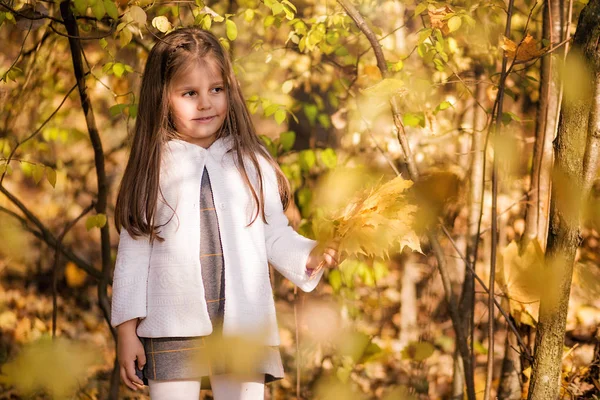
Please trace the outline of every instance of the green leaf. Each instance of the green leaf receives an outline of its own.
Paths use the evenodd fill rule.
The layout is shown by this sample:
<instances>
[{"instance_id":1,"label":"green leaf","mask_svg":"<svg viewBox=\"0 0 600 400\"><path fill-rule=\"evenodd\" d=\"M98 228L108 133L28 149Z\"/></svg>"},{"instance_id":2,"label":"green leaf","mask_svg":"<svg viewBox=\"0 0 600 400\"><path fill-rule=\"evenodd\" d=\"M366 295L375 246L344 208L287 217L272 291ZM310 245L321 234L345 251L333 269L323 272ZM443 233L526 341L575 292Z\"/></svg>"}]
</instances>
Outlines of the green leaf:
<instances>
[{"instance_id":1,"label":"green leaf","mask_svg":"<svg viewBox=\"0 0 600 400\"><path fill-rule=\"evenodd\" d=\"M123 110L130 106L127 104L117 104L115 105L110 107L109 110L111 117L114 117L118 115L123 113Z\"/></svg>"},{"instance_id":2,"label":"green leaf","mask_svg":"<svg viewBox=\"0 0 600 400\"><path fill-rule=\"evenodd\" d=\"M104 6L104 2L100 0L99 0L91 7L94 15L96 19L100 20L103 18L106 13L106 11Z\"/></svg>"},{"instance_id":3,"label":"green leaf","mask_svg":"<svg viewBox=\"0 0 600 400\"><path fill-rule=\"evenodd\" d=\"M145 24L147 20L147 15L145 11L140 7L136 5L132 5L129 10L129 13L131 17L134 22L140 25L145 25Z\"/></svg>"},{"instance_id":4,"label":"green leaf","mask_svg":"<svg viewBox=\"0 0 600 400\"><path fill-rule=\"evenodd\" d=\"M98 215L93 215L88 217L86 220L86 228L88 231L95 227L101 228L104 227L107 221L107 218L105 214L96 214Z\"/></svg>"},{"instance_id":5,"label":"green leaf","mask_svg":"<svg viewBox=\"0 0 600 400\"><path fill-rule=\"evenodd\" d=\"M74 5L75 9L79 15L85 15L86 11L88 7L88 3L87 0L74 0Z\"/></svg>"},{"instance_id":6,"label":"green leaf","mask_svg":"<svg viewBox=\"0 0 600 400\"><path fill-rule=\"evenodd\" d=\"M428 6L428 2L422 1L416 6L414 13L414 16L417 16L421 14L426 10Z\"/></svg>"},{"instance_id":7,"label":"green leaf","mask_svg":"<svg viewBox=\"0 0 600 400\"><path fill-rule=\"evenodd\" d=\"M419 362L424 360L431 356L435 352L435 347L431 343L427 342L411 342L403 349L401 354L403 359L407 359Z\"/></svg>"},{"instance_id":8,"label":"green leaf","mask_svg":"<svg viewBox=\"0 0 600 400\"><path fill-rule=\"evenodd\" d=\"M132 33L126 26L119 34L119 40L121 47L124 47L130 43L132 39Z\"/></svg>"},{"instance_id":9,"label":"green leaf","mask_svg":"<svg viewBox=\"0 0 600 400\"><path fill-rule=\"evenodd\" d=\"M434 114L436 114L440 111L453 107L451 103L447 101L443 101L438 105L434 111Z\"/></svg>"},{"instance_id":10,"label":"green leaf","mask_svg":"<svg viewBox=\"0 0 600 400\"><path fill-rule=\"evenodd\" d=\"M300 208L305 209L309 206L312 199L312 191L311 189L307 187L302 187L297 193L298 204Z\"/></svg>"},{"instance_id":11,"label":"green leaf","mask_svg":"<svg viewBox=\"0 0 600 400\"><path fill-rule=\"evenodd\" d=\"M277 15L285 11L283 5L277 2L275 2L271 7L273 15Z\"/></svg>"},{"instance_id":12,"label":"green leaf","mask_svg":"<svg viewBox=\"0 0 600 400\"><path fill-rule=\"evenodd\" d=\"M403 116L403 125L411 127L415 127L419 126L424 127L425 122L424 115L423 113L405 113Z\"/></svg>"},{"instance_id":13,"label":"green leaf","mask_svg":"<svg viewBox=\"0 0 600 400\"><path fill-rule=\"evenodd\" d=\"M328 129L331 125L330 119L328 114L324 113L320 113L318 117L319 124L325 128L326 129Z\"/></svg>"},{"instance_id":14,"label":"green leaf","mask_svg":"<svg viewBox=\"0 0 600 400\"><path fill-rule=\"evenodd\" d=\"M316 105L314 104L305 104L303 108L305 114L312 126L313 125L314 125L318 113L318 109Z\"/></svg>"},{"instance_id":15,"label":"green leaf","mask_svg":"<svg viewBox=\"0 0 600 400\"><path fill-rule=\"evenodd\" d=\"M226 33L227 37L230 41L234 41L237 37L238 33L236 24L232 20L228 19L226 21Z\"/></svg>"},{"instance_id":16,"label":"green leaf","mask_svg":"<svg viewBox=\"0 0 600 400\"><path fill-rule=\"evenodd\" d=\"M100 228L104 227L106 225L107 221L107 216L104 214L98 214L96 215L97 221L97 226Z\"/></svg>"},{"instance_id":17,"label":"green leaf","mask_svg":"<svg viewBox=\"0 0 600 400\"><path fill-rule=\"evenodd\" d=\"M432 32L432 30L431 28L427 28L422 30L421 30L418 35L418 37L417 44L420 45L427 39L428 39Z\"/></svg>"},{"instance_id":18,"label":"green leaf","mask_svg":"<svg viewBox=\"0 0 600 400\"><path fill-rule=\"evenodd\" d=\"M46 177L48 181L52 186L54 188L55 188L57 177L56 172L53 168L46 166Z\"/></svg>"},{"instance_id":19,"label":"green leaf","mask_svg":"<svg viewBox=\"0 0 600 400\"><path fill-rule=\"evenodd\" d=\"M460 16L457 16L455 15L448 20L448 26L449 32L453 32L459 29L462 23L462 20Z\"/></svg>"},{"instance_id":20,"label":"green leaf","mask_svg":"<svg viewBox=\"0 0 600 400\"><path fill-rule=\"evenodd\" d=\"M136 104L131 104L129 107L129 114L130 118L136 118L138 114L138 105Z\"/></svg>"},{"instance_id":21,"label":"green leaf","mask_svg":"<svg viewBox=\"0 0 600 400\"><path fill-rule=\"evenodd\" d=\"M275 121L280 125L286 118L286 113L285 109L281 108L279 108L275 113Z\"/></svg>"},{"instance_id":22,"label":"green leaf","mask_svg":"<svg viewBox=\"0 0 600 400\"><path fill-rule=\"evenodd\" d=\"M296 136L295 132L291 131L287 131L280 134L279 141L282 147L283 151L289 151L293 146L295 142Z\"/></svg>"},{"instance_id":23,"label":"green leaf","mask_svg":"<svg viewBox=\"0 0 600 400\"><path fill-rule=\"evenodd\" d=\"M515 114L511 112L503 112L502 117L502 122L504 125L508 125L511 121L521 122L521 118Z\"/></svg>"},{"instance_id":24,"label":"green leaf","mask_svg":"<svg viewBox=\"0 0 600 400\"><path fill-rule=\"evenodd\" d=\"M109 73L109 71L111 71L114 64L114 62L109 62L105 64L104 64L102 68L102 72L105 73Z\"/></svg>"},{"instance_id":25,"label":"green leaf","mask_svg":"<svg viewBox=\"0 0 600 400\"><path fill-rule=\"evenodd\" d=\"M337 155L333 149L331 148L326 148L321 152L320 156L321 160L326 167L330 169L336 168L337 164Z\"/></svg>"},{"instance_id":26,"label":"green leaf","mask_svg":"<svg viewBox=\"0 0 600 400\"><path fill-rule=\"evenodd\" d=\"M119 16L118 9L114 1L112 0L104 0L104 6L107 14L114 20L118 20Z\"/></svg>"},{"instance_id":27,"label":"green leaf","mask_svg":"<svg viewBox=\"0 0 600 400\"><path fill-rule=\"evenodd\" d=\"M119 78L121 78L123 75L125 71L125 65L121 63L118 62L113 65L112 70L115 76Z\"/></svg>"},{"instance_id":28,"label":"green leaf","mask_svg":"<svg viewBox=\"0 0 600 400\"><path fill-rule=\"evenodd\" d=\"M40 164L34 164L32 168L32 176L36 184L40 182L44 175L45 170L45 166Z\"/></svg>"},{"instance_id":29,"label":"green leaf","mask_svg":"<svg viewBox=\"0 0 600 400\"><path fill-rule=\"evenodd\" d=\"M106 39L105 38L101 38L99 41L99 43L102 49L106 49L108 45L108 43Z\"/></svg>"},{"instance_id":30,"label":"green leaf","mask_svg":"<svg viewBox=\"0 0 600 400\"><path fill-rule=\"evenodd\" d=\"M393 63L389 66L391 71L394 72L398 72L402 69L404 65L402 60L397 61L399 62Z\"/></svg>"},{"instance_id":31,"label":"green leaf","mask_svg":"<svg viewBox=\"0 0 600 400\"><path fill-rule=\"evenodd\" d=\"M338 292L341 287L342 283L340 271L336 269L334 269L329 271L328 278L329 283L334 291Z\"/></svg>"},{"instance_id":32,"label":"green leaf","mask_svg":"<svg viewBox=\"0 0 600 400\"><path fill-rule=\"evenodd\" d=\"M315 165L316 161L316 156L314 151L312 150L304 150L299 154L299 159L301 167L304 171L308 171Z\"/></svg>"},{"instance_id":33,"label":"green leaf","mask_svg":"<svg viewBox=\"0 0 600 400\"><path fill-rule=\"evenodd\" d=\"M169 20L164 16L159 16L154 18L152 22L152 26L156 28L159 32L165 33L172 29L172 26Z\"/></svg>"},{"instance_id":34,"label":"green leaf","mask_svg":"<svg viewBox=\"0 0 600 400\"><path fill-rule=\"evenodd\" d=\"M280 109L280 105L278 104L271 104L264 108L265 104L263 104L264 111L264 115L267 117L268 117L274 114Z\"/></svg>"},{"instance_id":35,"label":"green leaf","mask_svg":"<svg viewBox=\"0 0 600 400\"><path fill-rule=\"evenodd\" d=\"M6 175L11 175L12 173L12 168L10 165L6 164L2 164L1 166L0 164L0 175L4 174L6 171Z\"/></svg>"},{"instance_id":36,"label":"green leaf","mask_svg":"<svg viewBox=\"0 0 600 400\"><path fill-rule=\"evenodd\" d=\"M260 135L259 138L262 140L270 154L274 157L277 157L277 149L275 144L268 136L264 135Z\"/></svg>"}]
</instances>

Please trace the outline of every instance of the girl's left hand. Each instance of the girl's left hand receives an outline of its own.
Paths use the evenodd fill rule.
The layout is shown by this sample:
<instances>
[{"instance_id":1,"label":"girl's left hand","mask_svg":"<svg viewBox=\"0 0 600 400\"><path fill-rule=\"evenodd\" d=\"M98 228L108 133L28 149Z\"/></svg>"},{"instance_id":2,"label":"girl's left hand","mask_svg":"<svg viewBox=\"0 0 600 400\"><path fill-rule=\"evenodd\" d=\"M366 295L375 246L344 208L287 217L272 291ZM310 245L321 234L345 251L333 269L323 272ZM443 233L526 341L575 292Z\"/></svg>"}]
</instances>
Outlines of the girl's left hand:
<instances>
[{"instance_id":1,"label":"girl's left hand","mask_svg":"<svg viewBox=\"0 0 600 400\"><path fill-rule=\"evenodd\" d=\"M339 252L338 254L339 245L339 241L332 241L324 245L319 244L310 253L306 266L310 278L314 277L322 268L334 268L338 266L339 260Z\"/></svg>"}]
</instances>

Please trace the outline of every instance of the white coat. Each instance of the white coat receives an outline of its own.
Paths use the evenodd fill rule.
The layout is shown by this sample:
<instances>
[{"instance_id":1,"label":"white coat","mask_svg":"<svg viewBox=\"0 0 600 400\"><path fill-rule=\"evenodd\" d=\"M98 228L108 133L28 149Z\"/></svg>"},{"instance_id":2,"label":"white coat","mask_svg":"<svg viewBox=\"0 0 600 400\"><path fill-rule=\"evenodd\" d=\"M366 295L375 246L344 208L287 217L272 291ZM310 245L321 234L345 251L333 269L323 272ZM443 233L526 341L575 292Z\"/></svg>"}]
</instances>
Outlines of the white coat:
<instances>
[{"instance_id":1,"label":"white coat","mask_svg":"<svg viewBox=\"0 0 600 400\"><path fill-rule=\"evenodd\" d=\"M204 166L209 172L222 243L225 274L225 303L223 327L223 335L261 335L266 345L275 346L280 344L269 272L268 263L304 291L312 291L321 278L323 270L310 280L306 270L307 259L316 242L300 235L294 231L284 213L279 195L275 172L265 159L259 157L264 182L266 225L260 216L248 227L255 206L251 194L235 165L233 152L226 152L232 147L233 138L225 137L217 140L207 149L181 140L170 140L164 147L160 179L160 186L166 202L175 210L176 214L159 198L156 215L157 225L165 224L159 233L166 241L150 243L146 237L133 239L125 229L121 230L113 281L111 326L116 326L131 319L141 318L136 334L141 337L184 337L210 335L212 328L206 305L200 265L200 188ZM256 176L251 164L247 163L246 167L251 180L255 182Z\"/></svg>"}]
</instances>

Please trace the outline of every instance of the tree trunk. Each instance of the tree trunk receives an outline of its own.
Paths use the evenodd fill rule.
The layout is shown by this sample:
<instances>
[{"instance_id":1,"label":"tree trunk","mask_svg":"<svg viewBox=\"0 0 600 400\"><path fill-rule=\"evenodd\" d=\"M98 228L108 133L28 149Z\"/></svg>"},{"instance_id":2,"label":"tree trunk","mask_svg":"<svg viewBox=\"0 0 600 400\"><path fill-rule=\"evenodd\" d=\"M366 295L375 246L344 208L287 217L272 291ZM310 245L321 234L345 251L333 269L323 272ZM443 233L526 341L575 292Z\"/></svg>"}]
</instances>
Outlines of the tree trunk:
<instances>
[{"instance_id":1,"label":"tree trunk","mask_svg":"<svg viewBox=\"0 0 600 400\"><path fill-rule=\"evenodd\" d=\"M558 77L559 66L563 57L563 46L551 54L541 58L541 74L536 123L536 138L533 151L533 159L530 177L530 188L526 210L526 225L521 245L524 249L529 241L537 238L542 248L545 248L547 231L549 204L550 200L551 172L553 157L552 145L558 124L560 85ZM564 26L562 16L563 0L549 0L544 7L543 16L543 38L549 41L554 45L561 41Z\"/></svg>"},{"instance_id":2,"label":"tree trunk","mask_svg":"<svg viewBox=\"0 0 600 400\"><path fill-rule=\"evenodd\" d=\"M598 166L600 105L600 57L598 45L600 38L600 0L591 0L581 13L573 43L573 48L568 56L566 70L570 72L567 77L576 81L565 83L565 92L555 149L555 157L546 260L545 288L541 296L539 321L535 345L535 352L528 400L552 400L559 396L565 328L575 255L580 241L580 221L583 215L582 208L587 198Z\"/></svg>"},{"instance_id":3,"label":"tree trunk","mask_svg":"<svg viewBox=\"0 0 600 400\"><path fill-rule=\"evenodd\" d=\"M497 397L500 400L520 400L522 395L522 386L520 377L522 369L521 361L519 353L515 349L519 348L516 336L510 329L507 329L505 341L505 353L502 365L501 374L498 390ZM502 305L504 309L509 310L509 301L505 298L503 298Z\"/></svg>"},{"instance_id":4,"label":"tree trunk","mask_svg":"<svg viewBox=\"0 0 600 400\"><path fill-rule=\"evenodd\" d=\"M83 50L76 19L71 10L69 0L65 0L60 3L60 11L68 34L73 66L89 136L93 148L98 192L95 210L97 214L106 214L109 188L106 177L103 147L95 119L90 97L87 92L82 58ZM116 345L117 334L115 328L110 327L110 301L108 297L107 290L112 274L112 268L109 225L108 221L101 229L101 256L102 274L98 284L98 298L99 306L109 326ZM109 399L118 399L118 390L119 376L116 372L116 362L111 377L111 385Z\"/></svg>"},{"instance_id":5,"label":"tree trunk","mask_svg":"<svg viewBox=\"0 0 600 400\"><path fill-rule=\"evenodd\" d=\"M551 54L541 58L541 74L539 93L539 99L536 120L536 137L534 147L528 201L526 205L526 215L525 230L520 245L523 250L529 241L537 239L543 249L546 244L549 207L550 203L551 174L553 155L552 143L555 138L560 108L560 83L558 77L559 65L562 60L564 52L562 47ZM507 331L504 358L498 395L499 399L517 400L521 398L521 382L520 378L521 368L520 357L510 344L516 341L513 332ZM555 45L561 41L564 29L563 8L563 0L550 0L544 5L543 16L543 38Z\"/></svg>"}]
</instances>

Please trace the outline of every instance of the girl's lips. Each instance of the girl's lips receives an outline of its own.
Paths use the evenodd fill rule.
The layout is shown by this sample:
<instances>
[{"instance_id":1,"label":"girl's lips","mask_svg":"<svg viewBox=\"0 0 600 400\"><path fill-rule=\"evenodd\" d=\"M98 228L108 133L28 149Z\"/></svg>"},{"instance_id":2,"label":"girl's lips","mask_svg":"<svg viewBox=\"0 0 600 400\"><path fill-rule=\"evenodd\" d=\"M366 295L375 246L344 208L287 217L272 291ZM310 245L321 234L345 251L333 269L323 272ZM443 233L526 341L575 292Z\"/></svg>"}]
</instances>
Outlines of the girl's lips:
<instances>
[{"instance_id":1,"label":"girl's lips","mask_svg":"<svg viewBox=\"0 0 600 400\"><path fill-rule=\"evenodd\" d=\"M199 123L207 123L212 121L215 117L216 116L210 116L212 117L196 118L192 120Z\"/></svg>"}]
</instances>

